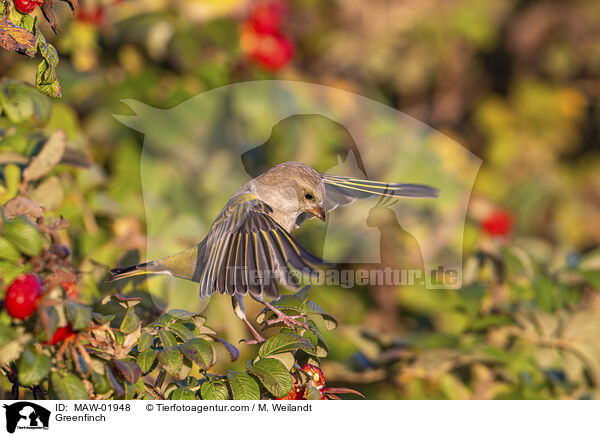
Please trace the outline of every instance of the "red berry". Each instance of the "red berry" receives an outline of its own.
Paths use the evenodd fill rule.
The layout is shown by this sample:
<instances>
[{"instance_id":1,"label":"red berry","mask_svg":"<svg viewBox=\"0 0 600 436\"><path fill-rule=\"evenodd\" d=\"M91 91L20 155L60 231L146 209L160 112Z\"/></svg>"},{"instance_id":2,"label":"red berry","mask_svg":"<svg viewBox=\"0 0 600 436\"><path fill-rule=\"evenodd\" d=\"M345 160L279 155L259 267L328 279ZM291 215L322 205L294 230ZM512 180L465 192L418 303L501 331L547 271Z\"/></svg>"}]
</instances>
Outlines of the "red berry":
<instances>
[{"instance_id":1,"label":"red berry","mask_svg":"<svg viewBox=\"0 0 600 436\"><path fill-rule=\"evenodd\" d=\"M41 295L42 285L40 279L34 274L20 274L9 286L5 297L4 306L9 314L14 318L19 319L24 319L30 316L36 310L39 299Z\"/></svg>"},{"instance_id":2,"label":"red berry","mask_svg":"<svg viewBox=\"0 0 600 436\"><path fill-rule=\"evenodd\" d=\"M64 340L75 335L76 334L72 329L71 325L69 323L68 325L57 328L50 340L45 342L47 344L51 344L53 345L63 341Z\"/></svg>"},{"instance_id":3,"label":"red berry","mask_svg":"<svg viewBox=\"0 0 600 436\"><path fill-rule=\"evenodd\" d=\"M498 210L489 215L486 219L482 221L481 225L483 230L488 234L492 236L505 236L509 234L511 230L512 226L513 220L512 214L506 211Z\"/></svg>"},{"instance_id":4,"label":"red berry","mask_svg":"<svg viewBox=\"0 0 600 436\"><path fill-rule=\"evenodd\" d=\"M241 43L243 51L247 54L250 59L263 68L272 71L277 71L287 65L293 56L294 48L290 40L283 35L278 33L272 34L265 34L257 32L247 23L243 27L241 33Z\"/></svg>"},{"instance_id":5,"label":"red berry","mask_svg":"<svg viewBox=\"0 0 600 436\"><path fill-rule=\"evenodd\" d=\"M22 13L27 14L31 13L35 8L36 6L41 5L43 4L43 0L14 0L14 3L18 11Z\"/></svg>"},{"instance_id":6,"label":"red berry","mask_svg":"<svg viewBox=\"0 0 600 436\"><path fill-rule=\"evenodd\" d=\"M100 4L93 9L87 9L79 8L78 13L76 17L78 21L90 23L96 25L102 25L104 22L104 9Z\"/></svg>"},{"instance_id":7,"label":"red berry","mask_svg":"<svg viewBox=\"0 0 600 436\"><path fill-rule=\"evenodd\" d=\"M325 386L325 378L321 369L313 365L309 364L305 364L301 369L308 374L311 379L312 383L320 390Z\"/></svg>"},{"instance_id":8,"label":"red berry","mask_svg":"<svg viewBox=\"0 0 600 436\"><path fill-rule=\"evenodd\" d=\"M250 14L249 22L258 33L267 33L274 34L279 32L281 21L285 12L286 6L282 1L272 1L274 2L265 3L257 5L253 8Z\"/></svg>"},{"instance_id":9,"label":"red berry","mask_svg":"<svg viewBox=\"0 0 600 436\"><path fill-rule=\"evenodd\" d=\"M280 400L304 400L304 395L305 389L303 386L295 384L292 388L290 392L284 397L278 397L275 399Z\"/></svg>"}]
</instances>

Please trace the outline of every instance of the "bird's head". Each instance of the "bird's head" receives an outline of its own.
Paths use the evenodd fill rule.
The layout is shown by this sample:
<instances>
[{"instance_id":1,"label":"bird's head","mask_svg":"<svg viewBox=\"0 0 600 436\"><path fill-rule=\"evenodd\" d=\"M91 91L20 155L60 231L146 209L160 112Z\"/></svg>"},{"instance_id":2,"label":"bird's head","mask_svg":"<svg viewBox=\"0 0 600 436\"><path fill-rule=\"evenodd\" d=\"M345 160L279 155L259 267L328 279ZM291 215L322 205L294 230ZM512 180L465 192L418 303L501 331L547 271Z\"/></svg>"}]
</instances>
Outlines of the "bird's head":
<instances>
[{"instance_id":1,"label":"bird's head","mask_svg":"<svg viewBox=\"0 0 600 436\"><path fill-rule=\"evenodd\" d=\"M319 174L309 166L298 162L286 162L273 168L258 178L260 182L257 188L261 191L261 195L270 206L290 214L298 215L303 212L308 212L325 221L326 213L324 206L325 192L325 187Z\"/></svg>"}]
</instances>

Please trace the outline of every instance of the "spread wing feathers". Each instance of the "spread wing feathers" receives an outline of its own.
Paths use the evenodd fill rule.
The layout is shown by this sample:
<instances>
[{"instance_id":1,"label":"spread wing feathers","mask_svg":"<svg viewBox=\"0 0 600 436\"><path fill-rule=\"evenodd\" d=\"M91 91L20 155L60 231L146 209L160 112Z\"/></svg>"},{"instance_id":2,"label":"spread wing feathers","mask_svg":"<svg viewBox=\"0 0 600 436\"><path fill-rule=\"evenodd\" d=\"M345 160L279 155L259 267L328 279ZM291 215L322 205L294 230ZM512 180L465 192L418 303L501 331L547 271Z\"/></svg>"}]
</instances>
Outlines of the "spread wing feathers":
<instances>
[{"instance_id":1,"label":"spread wing feathers","mask_svg":"<svg viewBox=\"0 0 600 436\"><path fill-rule=\"evenodd\" d=\"M429 186L417 184L389 183L325 174L321 174L321 178L325 186L326 192L324 206L327 211L331 211L340 206L344 206L352 203L358 199L364 199L376 196L390 197L435 198L438 196L438 190ZM307 219L314 217L304 211L297 219L296 224L298 226Z\"/></svg>"},{"instance_id":2,"label":"spread wing feathers","mask_svg":"<svg viewBox=\"0 0 600 436\"><path fill-rule=\"evenodd\" d=\"M293 270L310 273L314 272L317 265L323 264L323 261L306 250L268 214L271 209L253 194L241 194L231 199L215 221L209 233L204 254L204 266L200 280L200 296L204 297L217 291L223 294L236 295L246 295L249 291L253 296L276 298L280 296L277 282L290 286L296 287L297 283L291 274Z\"/></svg>"}]
</instances>

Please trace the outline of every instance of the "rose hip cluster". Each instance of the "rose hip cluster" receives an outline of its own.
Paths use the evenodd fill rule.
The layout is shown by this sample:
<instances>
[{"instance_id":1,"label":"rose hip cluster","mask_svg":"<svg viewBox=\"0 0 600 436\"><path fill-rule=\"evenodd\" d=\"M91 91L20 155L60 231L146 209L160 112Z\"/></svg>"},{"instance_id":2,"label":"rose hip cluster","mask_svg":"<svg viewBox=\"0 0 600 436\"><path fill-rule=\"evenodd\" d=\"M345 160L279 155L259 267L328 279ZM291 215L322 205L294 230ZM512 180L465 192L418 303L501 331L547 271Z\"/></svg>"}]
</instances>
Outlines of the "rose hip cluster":
<instances>
[{"instance_id":1,"label":"rose hip cluster","mask_svg":"<svg viewBox=\"0 0 600 436\"><path fill-rule=\"evenodd\" d=\"M279 0L268 2L263 2L254 6L247 21L242 24L240 30L240 41L242 49L249 59L264 69L271 71L278 71L289 63L292 58L294 51L294 47L292 43L281 31L281 23L287 9L285 3Z\"/></svg>"}]
</instances>

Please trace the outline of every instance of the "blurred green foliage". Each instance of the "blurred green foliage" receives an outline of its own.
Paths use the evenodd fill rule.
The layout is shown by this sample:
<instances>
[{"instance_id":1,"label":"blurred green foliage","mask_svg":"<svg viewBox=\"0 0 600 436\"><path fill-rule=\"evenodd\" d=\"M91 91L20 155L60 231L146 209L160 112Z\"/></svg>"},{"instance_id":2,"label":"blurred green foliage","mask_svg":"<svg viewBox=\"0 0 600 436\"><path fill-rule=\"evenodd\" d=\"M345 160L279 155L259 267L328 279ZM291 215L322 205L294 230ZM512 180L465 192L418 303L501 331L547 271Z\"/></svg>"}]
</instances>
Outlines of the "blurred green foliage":
<instances>
[{"instance_id":1,"label":"blurred green foliage","mask_svg":"<svg viewBox=\"0 0 600 436\"><path fill-rule=\"evenodd\" d=\"M275 78L316 82L375 98L429 124L479 155L484 161L473 190L464 237L464 287L459 291L429 291L416 287L378 289L317 287L310 296L339 320L339 329L322 334L331 352L322 367L329 383L351 386L371 399L460 398L600 398L600 225L600 87L600 2L588 0L566 2L501 0L409 1L290 1L282 29L295 44L292 62L278 72L267 72L246 59L239 42L239 25L247 18L248 3L242 0L165 2L148 0L114 3L110 1L82 2L82 8L102 7L103 20L70 19L68 6L55 12L62 30L56 37L41 20L39 26L62 57L56 71L62 87L63 99L26 108L35 117L15 115L2 104L0 155L3 167L2 201L15 197L20 181L14 170L39 149L41 138L60 128L65 130L71 165L60 165L32 191L50 219L62 216L70 222L69 230L60 230L64 242L70 246L85 303L97 301L111 289L103 281L108 267L146 257L145 214L140 177L142 136L118 123L110 114L132 112L119 100L134 99L159 108L170 108L206 90L238 81ZM246 328L232 316L228 298L214 298L203 314L218 333L233 343L247 336ZM16 79L34 78L38 61L3 52L0 58L2 76ZM215 184L198 186L211 200L205 209L215 211L227 200L219 197L222 175L237 157L222 153L221 168L207 168ZM180 234L164 236L174 250L195 244L208 222L182 218ZM498 210L508 210L514 218L510 233L500 238L484 233L480 224ZM236 364L220 358L214 372L241 371L253 352L241 345L241 357ZM316 139L331 144L344 140L336 126L314 126ZM119 285L122 293L133 296L144 295L145 283L142 279ZM305 133L301 128L281 133L292 143L301 144ZM204 309L199 301L177 301L175 306L192 311ZM309 225L301 233L308 246L317 229ZM176 169L158 165L156 172L166 179ZM164 133L183 142L186 135L175 128ZM258 314L259 306L249 305L248 312ZM3 268L3 285L11 279Z\"/></svg>"}]
</instances>

